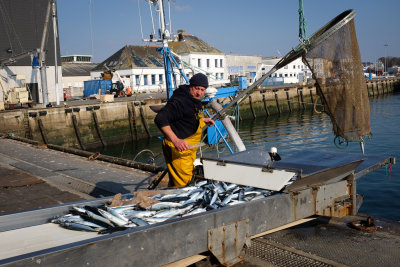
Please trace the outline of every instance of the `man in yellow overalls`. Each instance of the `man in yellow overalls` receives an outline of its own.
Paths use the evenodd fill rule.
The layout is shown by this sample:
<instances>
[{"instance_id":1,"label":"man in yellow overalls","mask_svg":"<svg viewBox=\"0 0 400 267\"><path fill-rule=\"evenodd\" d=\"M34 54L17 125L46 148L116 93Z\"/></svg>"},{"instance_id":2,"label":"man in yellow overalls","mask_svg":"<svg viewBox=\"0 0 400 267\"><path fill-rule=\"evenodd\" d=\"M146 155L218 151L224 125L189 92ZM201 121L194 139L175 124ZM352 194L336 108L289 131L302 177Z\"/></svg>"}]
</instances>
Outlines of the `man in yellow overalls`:
<instances>
[{"instance_id":1,"label":"man in yellow overalls","mask_svg":"<svg viewBox=\"0 0 400 267\"><path fill-rule=\"evenodd\" d=\"M211 118L202 118L202 105L200 100L204 95L205 91L208 86L208 79L204 74L198 73L191 78L188 85L182 85L174 91L173 95L164 107L159 112L154 120L159 129L163 132L164 136L162 147L168 170L170 186L179 187L186 186L191 180L193 176L193 172L194 168L193 163L196 157L197 147L192 146L200 142L203 128L205 124L215 124Z\"/></svg>"}]
</instances>

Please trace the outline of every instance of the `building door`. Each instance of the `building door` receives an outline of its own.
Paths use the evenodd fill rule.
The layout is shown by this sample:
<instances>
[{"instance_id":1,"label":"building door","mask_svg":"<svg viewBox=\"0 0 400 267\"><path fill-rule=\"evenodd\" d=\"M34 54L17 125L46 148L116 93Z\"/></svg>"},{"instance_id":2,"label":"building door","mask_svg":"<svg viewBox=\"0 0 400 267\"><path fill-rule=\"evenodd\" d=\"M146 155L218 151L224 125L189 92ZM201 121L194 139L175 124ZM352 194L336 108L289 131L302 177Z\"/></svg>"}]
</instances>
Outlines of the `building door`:
<instances>
[{"instance_id":1,"label":"building door","mask_svg":"<svg viewBox=\"0 0 400 267\"><path fill-rule=\"evenodd\" d=\"M39 96L38 83L26 83L27 87L30 92L31 99L35 104L38 103L39 103Z\"/></svg>"}]
</instances>

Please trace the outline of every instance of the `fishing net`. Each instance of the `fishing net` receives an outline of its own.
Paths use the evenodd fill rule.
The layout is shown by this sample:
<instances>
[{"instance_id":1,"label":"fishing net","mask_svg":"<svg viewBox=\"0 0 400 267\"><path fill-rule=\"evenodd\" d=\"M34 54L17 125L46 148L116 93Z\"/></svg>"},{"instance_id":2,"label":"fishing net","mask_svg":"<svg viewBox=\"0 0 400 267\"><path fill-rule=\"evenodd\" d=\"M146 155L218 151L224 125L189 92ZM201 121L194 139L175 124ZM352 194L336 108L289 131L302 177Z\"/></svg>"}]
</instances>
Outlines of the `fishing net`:
<instances>
[{"instance_id":1,"label":"fishing net","mask_svg":"<svg viewBox=\"0 0 400 267\"><path fill-rule=\"evenodd\" d=\"M368 94L365 79L363 73L362 65L353 18L351 20L336 30L327 38L313 46L303 54L303 60L305 64L309 66L317 85L317 93L320 97L325 111L330 117L333 124L333 130L336 137L341 137L346 140L351 141L362 141L363 137L370 134L370 112Z\"/></svg>"}]
</instances>

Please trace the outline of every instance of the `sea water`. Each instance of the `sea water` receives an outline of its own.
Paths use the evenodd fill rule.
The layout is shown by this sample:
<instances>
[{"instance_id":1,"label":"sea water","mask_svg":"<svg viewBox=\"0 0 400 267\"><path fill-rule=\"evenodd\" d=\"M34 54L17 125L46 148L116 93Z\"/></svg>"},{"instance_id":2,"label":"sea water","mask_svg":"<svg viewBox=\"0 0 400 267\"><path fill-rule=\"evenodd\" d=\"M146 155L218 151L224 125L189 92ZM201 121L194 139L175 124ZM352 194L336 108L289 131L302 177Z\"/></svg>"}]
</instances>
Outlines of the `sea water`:
<instances>
[{"instance_id":1,"label":"sea water","mask_svg":"<svg viewBox=\"0 0 400 267\"><path fill-rule=\"evenodd\" d=\"M360 143L349 143L346 149L342 146L337 147L334 143L334 137L330 120L326 114L319 114L309 110L305 110L266 117L259 117L253 120L244 120L239 122L239 133L247 148L259 148L268 150L273 146L278 148L278 152L283 158L303 150L319 150L355 153L361 153ZM364 201L359 212L374 216L400 221L400 168L392 164L390 173L388 166L379 169L360 178L357 182L357 193L364 195ZM400 94L375 97L370 99L372 139L366 140L365 147L365 152L368 156L373 154L391 157L395 157L400 161ZM108 147L103 153L114 156L141 161L148 163L163 164L163 158L161 148L161 140L156 137L131 144L126 142L117 146ZM201 149L204 155L226 154L230 153L224 145L212 149L206 148Z\"/></svg>"}]
</instances>

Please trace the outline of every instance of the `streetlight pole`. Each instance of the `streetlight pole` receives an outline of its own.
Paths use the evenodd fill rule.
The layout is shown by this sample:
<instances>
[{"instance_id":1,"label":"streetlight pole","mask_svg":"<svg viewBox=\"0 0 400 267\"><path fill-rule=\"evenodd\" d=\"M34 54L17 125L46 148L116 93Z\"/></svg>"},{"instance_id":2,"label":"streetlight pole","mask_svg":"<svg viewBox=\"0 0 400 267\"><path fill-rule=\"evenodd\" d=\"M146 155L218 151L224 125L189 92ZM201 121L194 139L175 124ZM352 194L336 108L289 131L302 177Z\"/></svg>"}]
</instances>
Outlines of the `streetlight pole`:
<instances>
[{"instance_id":1,"label":"streetlight pole","mask_svg":"<svg viewBox=\"0 0 400 267\"><path fill-rule=\"evenodd\" d=\"M385 50L385 61L384 72L384 76L387 71L387 66L386 62L387 54L387 50L388 44L384 44Z\"/></svg>"}]
</instances>

